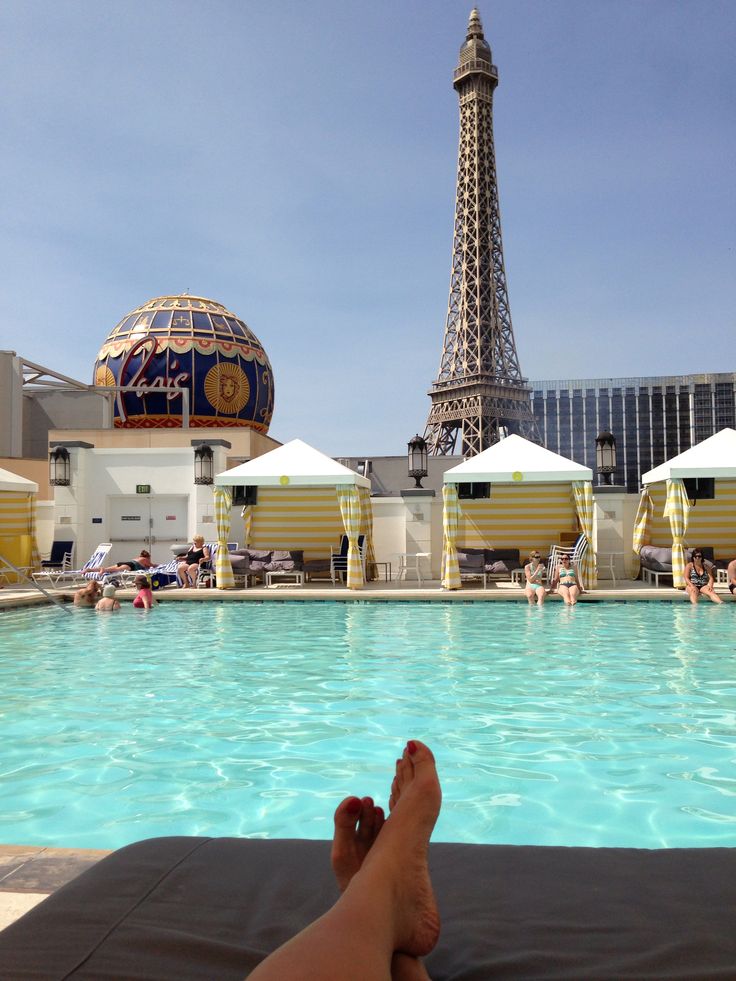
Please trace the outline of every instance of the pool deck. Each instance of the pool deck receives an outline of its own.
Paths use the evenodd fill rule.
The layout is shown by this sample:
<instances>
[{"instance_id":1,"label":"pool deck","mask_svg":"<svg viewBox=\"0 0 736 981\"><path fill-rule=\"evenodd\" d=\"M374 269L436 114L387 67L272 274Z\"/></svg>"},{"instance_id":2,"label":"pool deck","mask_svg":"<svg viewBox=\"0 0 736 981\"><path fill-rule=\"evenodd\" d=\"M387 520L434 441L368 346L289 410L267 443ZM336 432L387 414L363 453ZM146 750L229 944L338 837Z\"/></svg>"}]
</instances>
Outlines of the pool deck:
<instances>
[{"instance_id":1,"label":"pool deck","mask_svg":"<svg viewBox=\"0 0 736 981\"><path fill-rule=\"evenodd\" d=\"M259 586L243 589L222 590L206 588L196 589L168 587L155 593L158 602L285 602L324 601L343 602L388 601L411 602L461 602L476 601L527 602L521 586L507 581L491 581L487 588L465 585L460 590L444 591L437 580L424 580L421 585L414 581L369 581L362 590L349 590L342 585L334 586L323 581L308 582L301 586L294 584L280 584L269 587ZM655 587L640 581L617 580L615 587L609 581L601 580L597 589L584 594L578 602L633 601L688 602L685 591L663 586ZM0 612L5 609L49 604L49 600L37 588L11 585L0 589ZM71 602L76 587L66 586L46 591L63 602ZM116 596L123 602L132 600L137 590L120 588ZM726 585L718 585L715 591L726 601L731 598ZM562 603L561 597L549 593L546 602Z\"/></svg>"},{"instance_id":2,"label":"pool deck","mask_svg":"<svg viewBox=\"0 0 736 981\"><path fill-rule=\"evenodd\" d=\"M438 581L403 581L369 582L363 590L353 591L319 581L306 583L303 587L282 585L269 588L261 586L234 590L167 588L156 593L159 602L274 602L335 601L339 602L382 601L421 602L458 602L477 601L526 602L522 587L509 582L494 581L485 589L465 585L458 591L443 591ZM4 928L62 885L106 855L107 851L15 845L0 845L0 929ZM580 603L618 601L688 602L684 592L670 587L652 587L640 581L618 580L615 587L604 580L596 590L582 596ZM49 600L36 589L23 586L7 586L0 590L0 611L48 604ZM49 591L65 602L71 602L74 589L67 586ZM124 602L133 600L135 589L119 589L117 595ZM722 585L715 588L726 602L730 597L727 587ZM550 594L546 602L562 604L562 598Z\"/></svg>"}]
</instances>

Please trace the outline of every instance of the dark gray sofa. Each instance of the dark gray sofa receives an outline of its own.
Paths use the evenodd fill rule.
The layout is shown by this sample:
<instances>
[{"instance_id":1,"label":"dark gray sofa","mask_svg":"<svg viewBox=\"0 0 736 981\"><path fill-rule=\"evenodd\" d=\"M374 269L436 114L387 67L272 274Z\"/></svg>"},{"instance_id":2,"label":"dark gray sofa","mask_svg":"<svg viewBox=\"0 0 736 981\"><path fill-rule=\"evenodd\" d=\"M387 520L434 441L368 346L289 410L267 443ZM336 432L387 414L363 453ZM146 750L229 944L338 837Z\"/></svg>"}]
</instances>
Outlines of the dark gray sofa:
<instances>
[{"instance_id":1,"label":"dark gray sofa","mask_svg":"<svg viewBox=\"0 0 736 981\"><path fill-rule=\"evenodd\" d=\"M432 981L630 981L732 980L736 963L736 848L645 849L513 846L436 843L430 846L429 861L442 921L440 941L425 963ZM327 909L337 898L326 841L170 837L146 840L116 851L66 885L0 934L0 977L15 981L134 981L240 981L271 951Z\"/></svg>"},{"instance_id":2,"label":"dark gray sofa","mask_svg":"<svg viewBox=\"0 0 736 981\"><path fill-rule=\"evenodd\" d=\"M672 578L672 547L645 545L641 548L640 554L641 572L640 576L642 580L649 582L653 581L659 586L659 577ZM714 551L712 547L705 546L701 548L706 568L712 568L715 572ZM688 547L685 551L685 563L690 562L692 554L692 549Z\"/></svg>"},{"instance_id":3,"label":"dark gray sofa","mask_svg":"<svg viewBox=\"0 0 736 981\"><path fill-rule=\"evenodd\" d=\"M458 563L461 579L481 579L485 589L488 579L509 580L513 571L521 566L519 549L496 549L458 546Z\"/></svg>"},{"instance_id":4,"label":"dark gray sofa","mask_svg":"<svg viewBox=\"0 0 736 981\"><path fill-rule=\"evenodd\" d=\"M229 553L234 576L252 580L265 579L265 573L272 571L280 571L287 572L304 570L304 550L296 550L256 549L244 547Z\"/></svg>"}]
</instances>

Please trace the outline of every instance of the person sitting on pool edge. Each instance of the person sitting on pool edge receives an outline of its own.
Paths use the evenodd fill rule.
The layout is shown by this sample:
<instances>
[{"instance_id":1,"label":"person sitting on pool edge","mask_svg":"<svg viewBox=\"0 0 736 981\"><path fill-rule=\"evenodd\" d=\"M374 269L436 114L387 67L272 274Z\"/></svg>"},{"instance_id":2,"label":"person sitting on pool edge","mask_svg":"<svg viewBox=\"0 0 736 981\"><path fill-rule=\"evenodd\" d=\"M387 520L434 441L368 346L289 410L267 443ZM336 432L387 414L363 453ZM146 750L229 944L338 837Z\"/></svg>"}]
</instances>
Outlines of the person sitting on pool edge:
<instances>
[{"instance_id":1,"label":"person sitting on pool edge","mask_svg":"<svg viewBox=\"0 0 736 981\"><path fill-rule=\"evenodd\" d=\"M292 978L348 979L356 976L356 964L362 981L426 981L429 977L420 958L432 951L439 937L440 921L427 865L428 843L441 807L441 790L433 756L429 748L417 740L409 740L397 764L389 802L390 815L384 822L382 809L375 807L371 798L348 797L337 807L331 861L342 894L332 908L272 953L249 975L249 981L281 981Z\"/></svg>"},{"instance_id":2,"label":"person sitting on pool edge","mask_svg":"<svg viewBox=\"0 0 736 981\"><path fill-rule=\"evenodd\" d=\"M105 567L95 567L86 571L107 574L124 571L142 571L153 568L154 564L151 559L150 552L145 549L141 549L139 556L133 560L129 560L113 565Z\"/></svg>"},{"instance_id":3,"label":"person sitting on pool edge","mask_svg":"<svg viewBox=\"0 0 736 981\"><path fill-rule=\"evenodd\" d=\"M99 612L110 612L120 610L120 602L115 598L116 588L113 584L109 583L103 587L102 594L102 598L97 603L95 609Z\"/></svg>"},{"instance_id":4,"label":"person sitting on pool edge","mask_svg":"<svg viewBox=\"0 0 736 981\"><path fill-rule=\"evenodd\" d=\"M729 563L727 570L727 576L726 574L728 588L734 600L736 600L736 558Z\"/></svg>"},{"instance_id":5,"label":"person sitting on pool edge","mask_svg":"<svg viewBox=\"0 0 736 981\"><path fill-rule=\"evenodd\" d=\"M683 574L686 592L692 604L696 605L702 595L713 602L719 604L723 601L714 591L714 579L711 566L704 563L702 549L694 546L691 555L691 561L686 564Z\"/></svg>"},{"instance_id":6,"label":"person sitting on pool edge","mask_svg":"<svg viewBox=\"0 0 736 981\"><path fill-rule=\"evenodd\" d=\"M546 569L544 565L541 561L541 557L539 552L535 550L531 552L529 562L524 568L526 580L524 591L530 605L543 605L546 595L546 589L543 583L546 573Z\"/></svg>"},{"instance_id":7,"label":"person sitting on pool edge","mask_svg":"<svg viewBox=\"0 0 736 981\"><path fill-rule=\"evenodd\" d=\"M192 545L185 554L177 556L181 560L177 568L177 576L180 587L195 587L199 567L211 560L210 549L204 544L205 540L202 535L194 535Z\"/></svg>"},{"instance_id":8,"label":"person sitting on pool edge","mask_svg":"<svg viewBox=\"0 0 736 981\"><path fill-rule=\"evenodd\" d=\"M566 605L576 606L578 596L584 592L576 568L572 565L570 556L564 553L556 569L550 590L556 590Z\"/></svg>"},{"instance_id":9,"label":"person sitting on pool edge","mask_svg":"<svg viewBox=\"0 0 736 981\"><path fill-rule=\"evenodd\" d=\"M94 608L101 596L100 586L99 581L92 579L88 583L74 592L73 605L79 607L83 607Z\"/></svg>"}]
</instances>

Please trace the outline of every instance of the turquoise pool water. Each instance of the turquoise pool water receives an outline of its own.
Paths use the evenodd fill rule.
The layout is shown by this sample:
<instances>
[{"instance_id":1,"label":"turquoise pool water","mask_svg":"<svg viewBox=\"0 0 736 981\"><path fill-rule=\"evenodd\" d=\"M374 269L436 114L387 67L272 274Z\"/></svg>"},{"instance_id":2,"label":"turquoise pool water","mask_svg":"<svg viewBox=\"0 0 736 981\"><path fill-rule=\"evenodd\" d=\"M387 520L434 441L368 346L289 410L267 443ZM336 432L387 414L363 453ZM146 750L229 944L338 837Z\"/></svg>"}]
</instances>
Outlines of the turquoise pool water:
<instances>
[{"instance_id":1,"label":"turquoise pool water","mask_svg":"<svg viewBox=\"0 0 736 981\"><path fill-rule=\"evenodd\" d=\"M149 613L128 607L113 617L81 611L4 612L0 617L0 842L108 848L162 833L329 838L332 809L347 793L371 794L385 804L394 757L408 736L417 735L435 747L446 796L435 839L480 842L660 847L736 845L736 669L733 608L684 604L586 604L570 610L551 605L542 611L515 604L270 603L165 605Z\"/></svg>"}]
</instances>

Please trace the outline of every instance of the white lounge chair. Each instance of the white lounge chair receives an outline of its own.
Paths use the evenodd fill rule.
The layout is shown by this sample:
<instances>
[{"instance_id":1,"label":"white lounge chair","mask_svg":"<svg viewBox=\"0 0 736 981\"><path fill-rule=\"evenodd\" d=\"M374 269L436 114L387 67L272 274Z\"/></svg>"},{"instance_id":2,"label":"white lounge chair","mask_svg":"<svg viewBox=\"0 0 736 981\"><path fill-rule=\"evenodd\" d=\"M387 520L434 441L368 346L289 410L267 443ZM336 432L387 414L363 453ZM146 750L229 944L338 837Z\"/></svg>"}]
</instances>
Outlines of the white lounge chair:
<instances>
[{"instance_id":1,"label":"white lounge chair","mask_svg":"<svg viewBox=\"0 0 736 981\"><path fill-rule=\"evenodd\" d=\"M101 543L81 569L73 570L58 570L51 569L33 573L32 577L35 582L48 584L55 587L60 584L71 585L78 583L82 583L91 578L101 578L102 574L98 573L90 573L89 570L102 566L112 547L112 543Z\"/></svg>"}]
</instances>

